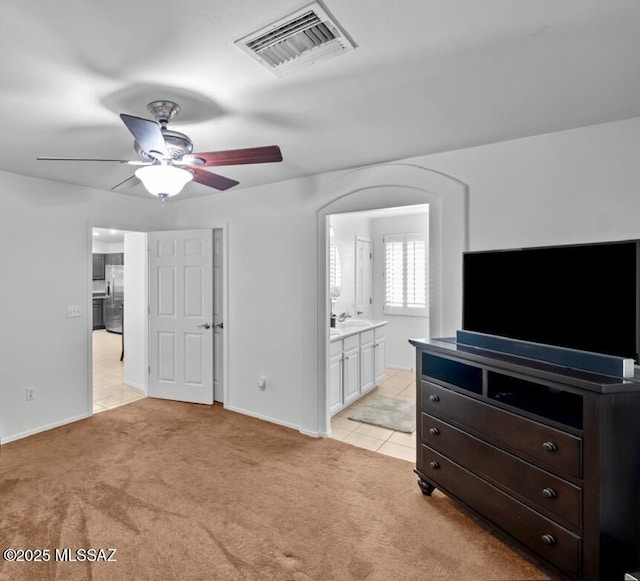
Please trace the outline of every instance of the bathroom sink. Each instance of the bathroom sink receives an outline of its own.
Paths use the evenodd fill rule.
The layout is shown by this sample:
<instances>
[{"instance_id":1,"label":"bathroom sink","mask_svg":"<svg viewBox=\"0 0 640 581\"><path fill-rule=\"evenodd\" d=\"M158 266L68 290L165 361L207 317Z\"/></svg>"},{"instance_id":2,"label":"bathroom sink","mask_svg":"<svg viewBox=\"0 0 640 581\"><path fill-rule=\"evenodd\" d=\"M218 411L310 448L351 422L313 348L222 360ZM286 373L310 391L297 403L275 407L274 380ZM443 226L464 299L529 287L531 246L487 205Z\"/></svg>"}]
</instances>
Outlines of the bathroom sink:
<instances>
[{"instance_id":1,"label":"bathroom sink","mask_svg":"<svg viewBox=\"0 0 640 581\"><path fill-rule=\"evenodd\" d=\"M345 328L366 327L371 326L372 323L370 321L362 319L351 319L346 321L339 323L340 327Z\"/></svg>"}]
</instances>

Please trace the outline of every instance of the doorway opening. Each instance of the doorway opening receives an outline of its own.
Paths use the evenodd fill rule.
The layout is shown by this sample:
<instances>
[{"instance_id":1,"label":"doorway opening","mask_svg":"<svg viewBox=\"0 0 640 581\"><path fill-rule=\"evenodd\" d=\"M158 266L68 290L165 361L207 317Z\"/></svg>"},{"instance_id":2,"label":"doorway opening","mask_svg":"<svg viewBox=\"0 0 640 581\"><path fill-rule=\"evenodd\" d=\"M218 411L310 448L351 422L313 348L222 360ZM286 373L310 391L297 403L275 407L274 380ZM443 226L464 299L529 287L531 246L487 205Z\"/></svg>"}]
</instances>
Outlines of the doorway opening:
<instances>
[{"instance_id":1,"label":"doorway opening","mask_svg":"<svg viewBox=\"0 0 640 581\"><path fill-rule=\"evenodd\" d=\"M397 428L398 414L415 417L415 379L415 356L407 339L416 336L427 337L429 333L429 203L381 209L328 214L329 246L327 266L331 315L331 326L327 353L329 374L329 412L332 437L362 447L411 461L415 461L415 433L408 432L406 427ZM390 419L387 406L397 407L397 415ZM358 417L367 416L363 422Z\"/></svg>"},{"instance_id":2,"label":"doorway opening","mask_svg":"<svg viewBox=\"0 0 640 581\"><path fill-rule=\"evenodd\" d=\"M93 227L92 232L92 294L91 299L92 315L92 409L94 414L142 399L147 396L146 373L146 311L147 293L146 274L147 233L119 229ZM125 358L125 343L127 347Z\"/></svg>"},{"instance_id":3,"label":"doorway opening","mask_svg":"<svg viewBox=\"0 0 640 581\"><path fill-rule=\"evenodd\" d=\"M464 182L448 174L410 163L392 163L379 166L364 168L347 173L328 185L325 194L331 200L317 210L317 297L316 326L319 339L317 343L317 380L310 390L308 401L309 419L307 432L321 436L331 436L331 416L329 411L330 369L329 363L331 302L328 287L329 272L327 257L330 251L328 217L334 214L424 204L428 204L429 210L428 271L429 275L428 300L429 304L428 330L420 336L439 337L451 336L460 328L462 284L460 276L463 252L468 249L469 227L468 211L469 203L469 188Z\"/></svg>"}]
</instances>

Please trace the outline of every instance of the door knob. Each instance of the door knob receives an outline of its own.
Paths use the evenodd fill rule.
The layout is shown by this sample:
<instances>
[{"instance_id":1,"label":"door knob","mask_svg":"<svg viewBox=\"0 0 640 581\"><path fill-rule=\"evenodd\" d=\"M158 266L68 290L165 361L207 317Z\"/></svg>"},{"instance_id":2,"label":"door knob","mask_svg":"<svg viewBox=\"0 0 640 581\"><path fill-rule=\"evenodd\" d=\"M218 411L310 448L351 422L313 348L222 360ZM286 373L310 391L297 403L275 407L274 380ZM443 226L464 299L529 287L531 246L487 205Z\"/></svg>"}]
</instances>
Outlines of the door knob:
<instances>
[{"instance_id":1,"label":"door knob","mask_svg":"<svg viewBox=\"0 0 640 581\"><path fill-rule=\"evenodd\" d=\"M208 323L203 323L205 324L198 325L198 328L201 328L208 329L212 326Z\"/></svg>"},{"instance_id":2,"label":"door knob","mask_svg":"<svg viewBox=\"0 0 640 581\"><path fill-rule=\"evenodd\" d=\"M214 325L214 328L218 328L223 329L224 327L223 322L221 322L219 323Z\"/></svg>"}]
</instances>

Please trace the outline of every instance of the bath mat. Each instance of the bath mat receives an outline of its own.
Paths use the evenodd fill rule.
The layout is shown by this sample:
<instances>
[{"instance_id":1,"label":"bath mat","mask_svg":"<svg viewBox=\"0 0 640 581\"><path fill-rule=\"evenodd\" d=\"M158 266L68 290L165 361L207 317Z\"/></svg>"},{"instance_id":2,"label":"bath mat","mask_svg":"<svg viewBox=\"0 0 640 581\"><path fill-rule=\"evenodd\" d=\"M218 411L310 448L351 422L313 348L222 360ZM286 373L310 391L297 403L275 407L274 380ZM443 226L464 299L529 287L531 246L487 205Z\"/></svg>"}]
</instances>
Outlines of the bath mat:
<instances>
[{"instance_id":1,"label":"bath mat","mask_svg":"<svg viewBox=\"0 0 640 581\"><path fill-rule=\"evenodd\" d=\"M383 397L377 397L368 401L349 416L349 419L375 425L393 430L408 433L413 433L416 429L416 418L415 403L410 401Z\"/></svg>"}]
</instances>

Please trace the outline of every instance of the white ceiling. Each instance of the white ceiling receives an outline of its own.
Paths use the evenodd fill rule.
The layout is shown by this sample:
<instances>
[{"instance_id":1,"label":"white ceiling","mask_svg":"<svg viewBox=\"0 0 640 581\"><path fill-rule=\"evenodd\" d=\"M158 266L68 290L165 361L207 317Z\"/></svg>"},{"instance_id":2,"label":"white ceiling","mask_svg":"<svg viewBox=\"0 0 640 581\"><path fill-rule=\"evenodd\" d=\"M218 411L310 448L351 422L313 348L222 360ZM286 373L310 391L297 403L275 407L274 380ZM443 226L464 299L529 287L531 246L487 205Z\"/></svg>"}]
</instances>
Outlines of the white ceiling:
<instances>
[{"instance_id":1,"label":"white ceiling","mask_svg":"<svg viewBox=\"0 0 640 581\"><path fill-rule=\"evenodd\" d=\"M0 161L0 169L108 190L131 175L133 167L108 163L35 161L37 156L92 157L135 159L131 136L118 117L119 112L150 118L145 106L152 100L173 99L183 107L171 128L189 134L197 152L275 144L280 145L285 160L281 163L216 168L217 172L242 182L235 189L297 177L632 117L640 116L640 2L633 0L329 0L323 3L357 43L358 49L284 77L276 77L234 45L234 41L308 3L295 0L153 0L58 0L2 0L0 7L0 102L5 143ZM194 182L186 187L181 198L217 193ZM140 185L120 191L148 197Z\"/></svg>"}]
</instances>

